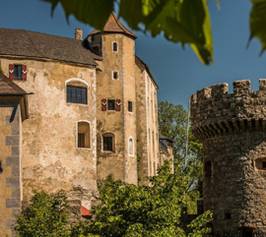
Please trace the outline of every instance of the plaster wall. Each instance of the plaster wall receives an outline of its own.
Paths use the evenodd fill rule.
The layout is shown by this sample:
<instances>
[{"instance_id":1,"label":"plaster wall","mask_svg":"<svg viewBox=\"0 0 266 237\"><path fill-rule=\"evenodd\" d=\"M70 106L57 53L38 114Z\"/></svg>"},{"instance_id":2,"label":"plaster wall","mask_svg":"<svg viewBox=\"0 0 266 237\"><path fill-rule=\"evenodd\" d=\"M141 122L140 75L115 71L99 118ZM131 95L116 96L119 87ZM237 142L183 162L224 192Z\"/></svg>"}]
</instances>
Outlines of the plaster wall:
<instances>
[{"instance_id":1,"label":"plaster wall","mask_svg":"<svg viewBox=\"0 0 266 237\"><path fill-rule=\"evenodd\" d=\"M62 189L66 191L74 188L72 187L80 187L87 192L92 193L96 191L96 88L96 84L95 69L56 62L48 62L42 61L9 59L1 58L1 64L4 74L8 76L8 70L9 64L23 64L27 65L27 81L13 81L27 92L35 93L29 97L29 111L30 119L23 121L22 161L23 173L23 195L25 200L29 200L33 190L43 190L49 192L55 192ZM66 103L66 84L68 80L86 85L88 89L88 105ZM91 129L91 149L77 148L77 121L86 121L90 123Z\"/></svg>"}]
</instances>

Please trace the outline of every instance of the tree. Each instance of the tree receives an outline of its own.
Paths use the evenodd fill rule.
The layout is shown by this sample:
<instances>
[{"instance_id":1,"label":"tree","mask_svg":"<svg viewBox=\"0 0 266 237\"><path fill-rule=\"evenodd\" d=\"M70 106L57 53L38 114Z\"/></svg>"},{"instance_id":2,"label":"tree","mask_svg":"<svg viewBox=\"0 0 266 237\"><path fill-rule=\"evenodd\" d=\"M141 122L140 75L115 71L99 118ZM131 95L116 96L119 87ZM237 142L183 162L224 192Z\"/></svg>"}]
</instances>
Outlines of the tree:
<instances>
[{"instance_id":1,"label":"tree","mask_svg":"<svg viewBox=\"0 0 266 237\"><path fill-rule=\"evenodd\" d=\"M82 22L88 24L97 29L102 29L110 14L116 8L119 16L125 20L132 29L144 32L148 32L154 37L162 33L167 40L183 45L189 44L200 60L206 64L210 64L213 60L213 48L210 16L208 6L208 0L107 0L78 0L74 1L70 0L44 0L50 3L53 12L57 5L61 4L68 20L69 15L73 15ZM266 17L265 13L266 5L266 0L250 0L252 4L252 9L250 15L250 40L256 36L261 42L262 48L262 53L266 48L266 32L264 28L266 24Z\"/></svg>"},{"instance_id":2,"label":"tree","mask_svg":"<svg viewBox=\"0 0 266 237\"><path fill-rule=\"evenodd\" d=\"M175 105L166 101L161 101L158 106L159 112L159 124L160 134L170 138L173 140L174 159L176 164L183 167L183 172L193 177L191 185L195 185L202 177L202 144L192 135L192 131L189 127L189 120L187 112L182 105Z\"/></svg>"},{"instance_id":3,"label":"tree","mask_svg":"<svg viewBox=\"0 0 266 237\"><path fill-rule=\"evenodd\" d=\"M61 192L51 195L44 192L39 192L34 195L31 201L30 205L23 209L17 220L17 224L15 228L17 232L19 237L70 237L71 229L68 220L68 208L65 193Z\"/></svg>"},{"instance_id":4,"label":"tree","mask_svg":"<svg viewBox=\"0 0 266 237\"><path fill-rule=\"evenodd\" d=\"M103 182L99 187L100 199L99 205L96 206L93 211L95 218L87 225L83 225L83 229L80 233L84 235L91 234L98 235L102 237L116 236L117 237L201 237L210 230L205 226L211 219L211 213L208 211L198 217L194 216L191 221L188 217L187 210L192 202L197 196L197 191L188 188L190 181L190 177L177 172L181 169L176 169L176 174L171 174L167 164L159 170L158 175L152 178L150 186L138 186L124 183L120 181L114 181L110 178Z\"/></svg>"}]
</instances>

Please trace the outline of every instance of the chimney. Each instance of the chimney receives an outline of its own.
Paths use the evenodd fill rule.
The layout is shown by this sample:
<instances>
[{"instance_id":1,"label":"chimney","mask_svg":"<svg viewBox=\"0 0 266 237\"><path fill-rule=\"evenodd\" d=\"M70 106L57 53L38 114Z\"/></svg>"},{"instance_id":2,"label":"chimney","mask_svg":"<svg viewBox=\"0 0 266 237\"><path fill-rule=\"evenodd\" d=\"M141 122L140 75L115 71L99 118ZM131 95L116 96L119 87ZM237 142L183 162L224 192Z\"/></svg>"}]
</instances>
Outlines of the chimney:
<instances>
[{"instance_id":1,"label":"chimney","mask_svg":"<svg viewBox=\"0 0 266 237\"><path fill-rule=\"evenodd\" d=\"M83 40L83 30L80 28L76 28L75 31L75 39L77 40L81 40L79 41Z\"/></svg>"}]
</instances>

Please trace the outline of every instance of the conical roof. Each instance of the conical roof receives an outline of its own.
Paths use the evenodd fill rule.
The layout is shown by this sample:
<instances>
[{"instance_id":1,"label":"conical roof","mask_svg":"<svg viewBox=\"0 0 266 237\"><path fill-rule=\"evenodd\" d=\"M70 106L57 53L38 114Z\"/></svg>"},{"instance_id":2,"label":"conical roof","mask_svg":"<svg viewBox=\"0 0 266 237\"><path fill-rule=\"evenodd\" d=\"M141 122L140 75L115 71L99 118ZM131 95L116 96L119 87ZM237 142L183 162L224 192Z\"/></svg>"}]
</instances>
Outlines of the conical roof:
<instances>
[{"instance_id":1,"label":"conical roof","mask_svg":"<svg viewBox=\"0 0 266 237\"><path fill-rule=\"evenodd\" d=\"M135 39L136 37L134 33L133 33L124 26L117 18L113 12L109 17L103 29L103 31L95 30L94 30L88 35L91 35L99 33L119 33L124 34Z\"/></svg>"}]
</instances>

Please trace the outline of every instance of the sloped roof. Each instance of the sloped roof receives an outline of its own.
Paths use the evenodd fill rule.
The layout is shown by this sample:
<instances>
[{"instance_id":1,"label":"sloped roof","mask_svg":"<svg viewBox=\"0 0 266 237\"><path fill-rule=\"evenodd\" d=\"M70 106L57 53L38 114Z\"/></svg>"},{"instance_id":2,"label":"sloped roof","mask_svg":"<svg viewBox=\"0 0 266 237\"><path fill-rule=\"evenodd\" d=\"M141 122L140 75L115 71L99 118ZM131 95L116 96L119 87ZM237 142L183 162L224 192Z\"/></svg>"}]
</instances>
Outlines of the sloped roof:
<instances>
[{"instance_id":1,"label":"sloped roof","mask_svg":"<svg viewBox=\"0 0 266 237\"><path fill-rule=\"evenodd\" d=\"M0 72L0 95L7 95L14 96L12 95L19 96L21 96L29 94L20 87L6 77Z\"/></svg>"},{"instance_id":2,"label":"sloped roof","mask_svg":"<svg viewBox=\"0 0 266 237\"><path fill-rule=\"evenodd\" d=\"M82 42L74 39L46 34L16 29L10 29L0 28L0 56L10 56L31 58L38 59L46 59L65 62L67 63L76 64L95 66L97 65L94 59L100 59L100 57L96 55L89 50L82 46Z\"/></svg>"},{"instance_id":3,"label":"sloped roof","mask_svg":"<svg viewBox=\"0 0 266 237\"><path fill-rule=\"evenodd\" d=\"M136 38L135 34L126 28L117 18L113 12L109 17L106 23L102 32L105 33L121 33L126 35L135 39ZM89 35L98 34L96 33L101 33L101 31L97 30L93 30Z\"/></svg>"},{"instance_id":4,"label":"sloped roof","mask_svg":"<svg viewBox=\"0 0 266 237\"><path fill-rule=\"evenodd\" d=\"M147 64L144 63L143 60L142 60L137 56L135 56L135 62L138 67L143 71L144 70L146 70L149 75L157 88L158 90L159 88L159 87L152 74Z\"/></svg>"}]
</instances>

